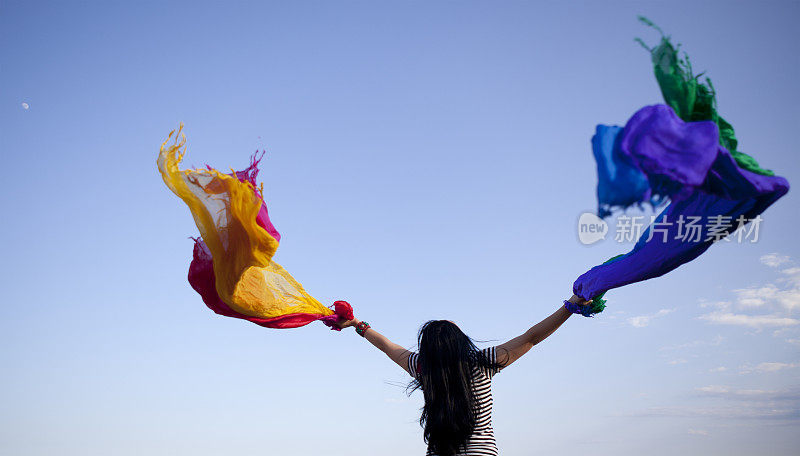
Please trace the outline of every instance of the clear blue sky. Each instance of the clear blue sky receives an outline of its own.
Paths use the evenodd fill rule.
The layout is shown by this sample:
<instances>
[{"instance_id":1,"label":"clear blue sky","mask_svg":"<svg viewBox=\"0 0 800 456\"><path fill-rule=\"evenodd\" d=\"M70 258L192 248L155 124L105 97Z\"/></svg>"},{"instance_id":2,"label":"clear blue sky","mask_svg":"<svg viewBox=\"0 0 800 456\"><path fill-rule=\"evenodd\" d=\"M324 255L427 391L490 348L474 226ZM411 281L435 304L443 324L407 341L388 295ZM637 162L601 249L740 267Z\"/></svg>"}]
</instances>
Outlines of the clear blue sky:
<instances>
[{"instance_id":1,"label":"clear blue sky","mask_svg":"<svg viewBox=\"0 0 800 456\"><path fill-rule=\"evenodd\" d=\"M365 454L395 456L425 453L417 421L421 395L404 395L405 374L352 332L337 334L317 324L290 331L271 330L211 313L185 281L195 227L186 207L165 188L155 167L158 146L183 121L189 144L186 164L242 168L256 149L268 150L261 176L274 223L284 237L276 258L320 300L349 299L360 317L402 345L413 347L418 327L429 318L451 318L484 346L513 337L557 308L580 272L631 246L605 241L588 247L578 243L575 225L580 213L594 208L595 169L588 143L597 123L622 124L639 107L661 101L646 52L632 41L637 35L654 44L659 36L635 20L644 13L684 44L697 70L708 70L718 91L721 112L735 127L742 149L796 185L800 180L797 137L800 121L799 3L795 2L286 2L66 2L2 1L0 5L0 163L4 172L0 324L0 455L64 455L351 455L357 441ZM696 261L661 278L610 292L608 310L593 320L576 318L494 380L496 434L502 455L616 455L797 454L800 443L800 251L796 190L765 212L758 243L716 245Z\"/></svg>"}]
</instances>

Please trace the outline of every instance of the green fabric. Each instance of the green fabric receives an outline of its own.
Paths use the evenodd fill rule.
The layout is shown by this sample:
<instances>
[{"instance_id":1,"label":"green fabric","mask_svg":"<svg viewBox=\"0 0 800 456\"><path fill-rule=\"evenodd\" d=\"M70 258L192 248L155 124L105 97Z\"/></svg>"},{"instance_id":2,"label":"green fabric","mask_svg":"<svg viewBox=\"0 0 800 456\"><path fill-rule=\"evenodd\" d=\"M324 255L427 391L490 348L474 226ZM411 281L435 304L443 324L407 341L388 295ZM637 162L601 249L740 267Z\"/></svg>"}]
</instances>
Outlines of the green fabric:
<instances>
[{"instance_id":1,"label":"green fabric","mask_svg":"<svg viewBox=\"0 0 800 456\"><path fill-rule=\"evenodd\" d=\"M736 150L738 143L732 126L717 113L716 94L710 79L706 77L704 83L698 80L703 74L694 75L688 55L684 52L683 57L679 56L679 46L674 46L660 28L645 17L639 16L641 22L659 31L661 35L660 45L649 48L640 38L635 40L651 53L655 75L665 101L681 119L688 122L711 120L717 124L720 135L720 144L728 150L736 161L739 167L761 175L774 176L774 171L761 168L755 159L746 153Z\"/></svg>"}]
</instances>

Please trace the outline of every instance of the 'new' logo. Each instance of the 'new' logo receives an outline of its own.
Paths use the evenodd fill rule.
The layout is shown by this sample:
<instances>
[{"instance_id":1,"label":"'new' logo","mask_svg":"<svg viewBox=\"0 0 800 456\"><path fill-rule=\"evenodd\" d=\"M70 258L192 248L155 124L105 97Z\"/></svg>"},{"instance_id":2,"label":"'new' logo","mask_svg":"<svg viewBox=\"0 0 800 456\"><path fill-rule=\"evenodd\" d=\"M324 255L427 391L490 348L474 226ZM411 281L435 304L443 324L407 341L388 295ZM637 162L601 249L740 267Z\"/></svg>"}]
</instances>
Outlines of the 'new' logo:
<instances>
[{"instance_id":1,"label":"'new' logo","mask_svg":"<svg viewBox=\"0 0 800 456\"><path fill-rule=\"evenodd\" d=\"M589 245L605 238L608 232L608 226L606 222L591 212L587 212L580 215L578 222L578 236L581 243L585 245Z\"/></svg>"}]
</instances>

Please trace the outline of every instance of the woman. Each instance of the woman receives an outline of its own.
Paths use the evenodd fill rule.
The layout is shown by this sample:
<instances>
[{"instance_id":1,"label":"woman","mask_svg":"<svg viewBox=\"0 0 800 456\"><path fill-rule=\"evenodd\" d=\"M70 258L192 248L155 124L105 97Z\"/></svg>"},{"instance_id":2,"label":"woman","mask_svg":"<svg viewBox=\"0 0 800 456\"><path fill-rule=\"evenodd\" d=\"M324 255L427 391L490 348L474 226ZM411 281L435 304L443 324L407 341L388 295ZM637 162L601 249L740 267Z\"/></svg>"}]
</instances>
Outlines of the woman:
<instances>
[{"instance_id":1,"label":"woman","mask_svg":"<svg viewBox=\"0 0 800 456\"><path fill-rule=\"evenodd\" d=\"M562 307L521 335L501 345L478 351L473 342L454 323L444 320L429 321L421 328L418 337L419 353L414 353L392 342L365 322L356 319L339 322L339 326L343 328L354 326L358 334L365 338L411 375L414 379L411 384L412 390L419 389L423 391L425 402L419 422L424 430L424 438L428 445L428 455L447 456L498 455L491 422L492 401L491 390L491 379L497 372L515 362L537 344L548 337L575 312L576 308L591 303L573 295Z\"/></svg>"}]
</instances>

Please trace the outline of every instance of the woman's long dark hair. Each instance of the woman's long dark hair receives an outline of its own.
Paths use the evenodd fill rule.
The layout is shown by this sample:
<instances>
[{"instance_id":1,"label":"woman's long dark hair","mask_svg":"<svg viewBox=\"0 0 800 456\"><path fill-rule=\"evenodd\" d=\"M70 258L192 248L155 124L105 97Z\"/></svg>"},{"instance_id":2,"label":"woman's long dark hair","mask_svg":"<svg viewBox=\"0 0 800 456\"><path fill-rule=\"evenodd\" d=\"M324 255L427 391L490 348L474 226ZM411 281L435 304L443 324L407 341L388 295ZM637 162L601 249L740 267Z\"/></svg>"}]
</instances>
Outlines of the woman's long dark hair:
<instances>
[{"instance_id":1,"label":"woman's long dark hair","mask_svg":"<svg viewBox=\"0 0 800 456\"><path fill-rule=\"evenodd\" d=\"M424 440L438 456L450 456L456 454L475 429L477 413L477 404L472 386L473 380L473 367L481 366L491 368L498 367L496 360L490 360L480 356L472 340L453 323L445 320L435 320L426 322L419 331L418 340L419 354L417 376L409 385L412 392L418 389L423 391L425 403L420 418L420 424L424 430Z\"/></svg>"}]
</instances>

